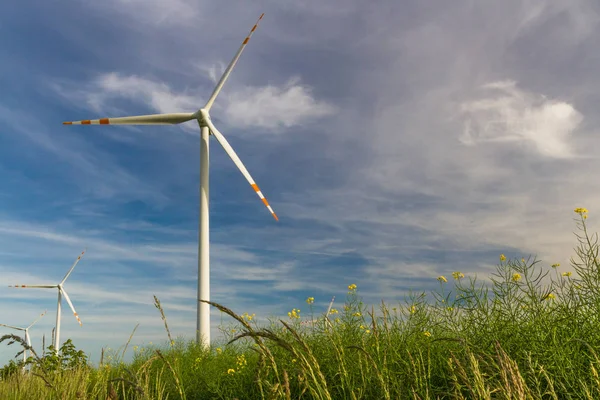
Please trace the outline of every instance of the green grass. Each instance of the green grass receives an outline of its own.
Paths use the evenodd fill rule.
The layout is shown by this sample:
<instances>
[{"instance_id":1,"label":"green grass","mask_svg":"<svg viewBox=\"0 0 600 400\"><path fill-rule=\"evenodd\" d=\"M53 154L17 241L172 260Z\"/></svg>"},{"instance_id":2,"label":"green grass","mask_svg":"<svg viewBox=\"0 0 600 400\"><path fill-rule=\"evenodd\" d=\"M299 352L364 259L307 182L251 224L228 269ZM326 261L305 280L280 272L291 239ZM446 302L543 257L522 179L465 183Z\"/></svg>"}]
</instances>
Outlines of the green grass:
<instances>
[{"instance_id":1,"label":"green grass","mask_svg":"<svg viewBox=\"0 0 600 400\"><path fill-rule=\"evenodd\" d=\"M92 368L72 346L65 350L65 360L52 360L46 355L34 356L31 375L5 367L0 383L0 399L308 399L600 399L600 271L598 235L589 235L586 226L587 210L576 209L579 216L576 255L569 268L545 265L534 259L507 260L502 257L487 285L457 271L453 276L439 278L440 289L428 296L424 293L411 296L402 304L391 306L381 303L376 309L363 304L357 288L351 285L343 308L312 324L300 325L300 313L292 311L285 320L271 320L261 325L249 314L239 315L219 304L209 303L231 317L231 324L221 327L226 340L206 350L191 342L172 339L163 309L155 297L155 303L165 324L168 341L162 348L128 349L128 344L113 354L105 354L99 366ZM133 362L121 362L126 350L134 351ZM20 341L8 334L0 340Z\"/></svg>"}]
</instances>

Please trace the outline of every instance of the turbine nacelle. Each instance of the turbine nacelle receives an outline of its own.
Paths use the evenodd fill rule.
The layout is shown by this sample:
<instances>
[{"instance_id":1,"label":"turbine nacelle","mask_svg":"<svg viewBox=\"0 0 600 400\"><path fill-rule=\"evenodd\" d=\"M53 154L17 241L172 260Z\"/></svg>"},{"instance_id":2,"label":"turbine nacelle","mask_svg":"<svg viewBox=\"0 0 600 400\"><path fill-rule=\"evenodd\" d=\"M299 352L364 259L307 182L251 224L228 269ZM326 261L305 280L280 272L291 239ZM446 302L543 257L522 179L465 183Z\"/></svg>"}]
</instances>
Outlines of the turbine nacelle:
<instances>
[{"instance_id":1,"label":"turbine nacelle","mask_svg":"<svg viewBox=\"0 0 600 400\"><path fill-rule=\"evenodd\" d=\"M210 128L208 124L208 121L210 121L210 117L208 109L202 108L197 111L197 112L193 114L195 119L197 119L198 122L201 128L204 127L209 127L209 134L210 132Z\"/></svg>"}]
</instances>

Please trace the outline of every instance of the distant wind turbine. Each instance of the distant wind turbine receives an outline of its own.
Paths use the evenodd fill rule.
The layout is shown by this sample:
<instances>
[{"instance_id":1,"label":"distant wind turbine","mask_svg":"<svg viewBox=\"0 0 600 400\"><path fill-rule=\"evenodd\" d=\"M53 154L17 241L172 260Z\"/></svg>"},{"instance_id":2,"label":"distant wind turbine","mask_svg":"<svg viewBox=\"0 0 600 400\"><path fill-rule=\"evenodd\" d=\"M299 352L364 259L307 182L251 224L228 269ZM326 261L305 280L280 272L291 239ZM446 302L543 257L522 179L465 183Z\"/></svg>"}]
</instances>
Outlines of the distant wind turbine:
<instances>
[{"instance_id":1,"label":"distant wind turbine","mask_svg":"<svg viewBox=\"0 0 600 400\"><path fill-rule=\"evenodd\" d=\"M325 316L316 320L313 319L309 320L305 320L300 322L300 325L303 325L312 324L314 328L315 323L320 320L324 320L330 323L328 319L328 317L330 314L332 306L334 302L335 296L333 296L331 302L330 301L326 314L325 312Z\"/></svg>"},{"instance_id":2,"label":"distant wind turbine","mask_svg":"<svg viewBox=\"0 0 600 400\"><path fill-rule=\"evenodd\" d=\"M209 135L213 135L233 161L275 219L279 219L242 162L223 135L212 123L209 112L216 98L226 81L253 33L264 16L264 12L255 24L221 77L204 107L193 113L176 113L147 115L64 122L65 125L92 125L96 124L105 125L168 125L177 124L193 120L197 120L200 127L201 136L200 145L200 201L198 255L198 282L196 339L199 344L203 341L210 346L210 305L199 301L202 300L210 300L209 234Z\"/></svg>"},{"instance_id":3,"label":"distant wind turbine","mask_svg":"<svg viewBox=\"0 0 600 400\"><path fill-rule=\"evenodd\" d=\"M30 335L29 334L29 329L46 314L45 310L36 320L27 327L25 328L8 325L4 324L0 324L0 326L1 326L17 330L23 331L25 332L24 337L25 340L28 346L31 347ZM27 359L27 349L23 349L23 361L25 362ZM23 367L24 371L25 369L25 364Z\"/></svg>"},{"instance_id":4,"label":"distant wind turbine","mask_svg":"<svg viewBox=\"0 0 600 400\"><path fill-rule=\"evenodd\" d=\"M58 290L57 312L56 321L56 333L54 339L54 347L57 354L59 350L60 338L61 308L61 302L62 296L64 296L80 326L83 325L66 291L63 286L63 285L75 267L81 259L85 252L85 249L77 258L72 266L63 279L59 284L55 285L20 285L10 286L8 287L21 288L39 288L50 289L57 288Z\"/></svg>"}]
</instances>

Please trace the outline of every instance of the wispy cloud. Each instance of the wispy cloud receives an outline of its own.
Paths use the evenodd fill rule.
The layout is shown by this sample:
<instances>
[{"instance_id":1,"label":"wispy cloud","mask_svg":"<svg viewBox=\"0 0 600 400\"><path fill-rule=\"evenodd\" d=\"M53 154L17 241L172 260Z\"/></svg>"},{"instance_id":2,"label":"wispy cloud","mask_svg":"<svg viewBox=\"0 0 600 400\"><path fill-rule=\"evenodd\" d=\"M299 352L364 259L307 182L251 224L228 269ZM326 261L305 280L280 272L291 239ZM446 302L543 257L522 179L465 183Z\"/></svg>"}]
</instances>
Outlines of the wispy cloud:
<instances>
[{"instance_id":1,"label":"wispy cloud","mask_svg":"<svg viewBox=\"0 0 600 400\"><path fill-rule=\"evenodd\" d=\"M2 133L8 136L17 132L20 138L24 137L29 140L29 147L35 147L43 153L49 153L55 161L71 167L71 180L79 186L85 196L96 198L112 198L120 196L135 196L143 193L158 204L164 204L168 199L153 187L145 183L118 164L112 155L94 148L83 138L72 137L65 129L61 134L56 134L48 127L31 118L30 114L18 109L3 107L0 103L0 122L8 126L10 130ZM56 129L61 129L58 123Z\"/></svg>"},{"instance_id":2,"label":"wispy cloud","mask_svg":"<svg viewBox=\"0 0 600 400\"><path fill-rule=\"evenodd\" d=\"M313 98L310 88L300 84L299 78L292 78L280 88L272 85L261 87L249 87L236 91L228 96L225 106L225 119L227 123L237 127L244 127L251 126L265 128L269 131L275 131L279 128L288 128L293 126L315 121L322 117L334 114L335 107L323 101L319 101Z\"/></svg>"},{"instance_id":3,"label":"wispy cloud","mask_svg":"<svg viewBox=\"0 0 600 400\"><path fill-rule=\"evenodd\" d=\"M583 119L582 114L577 111L572 104L563 101L547 99L545 96L529 93L517 87L516 82L512 81L502 81L485 84L483 88L488 96L482 99L462 103L460 110L465 117L464 130L460 140L464 145L475 145L492 142L505 142L513 143L518 146L524 143L531 144L535 151L544 156L556 158L570 158L575 157L570 141L572 136Z\"/></svg>"}]
</instances>

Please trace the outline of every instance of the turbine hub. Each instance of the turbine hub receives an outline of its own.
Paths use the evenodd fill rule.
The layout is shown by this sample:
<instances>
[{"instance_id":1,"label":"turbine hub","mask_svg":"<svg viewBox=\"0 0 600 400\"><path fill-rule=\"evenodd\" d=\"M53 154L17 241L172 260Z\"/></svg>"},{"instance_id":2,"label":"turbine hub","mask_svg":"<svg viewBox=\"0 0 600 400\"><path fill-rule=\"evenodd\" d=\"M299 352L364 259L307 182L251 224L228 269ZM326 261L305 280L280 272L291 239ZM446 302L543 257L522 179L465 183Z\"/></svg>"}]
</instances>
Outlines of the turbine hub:
<instances>
[{"instance_id":1,"label":"turbine hub","mask_svg":"<svg viewBox=\"0 0 600 400\"><path fill-rule=\"evenodd\" d=\"M208 111L204 109L200 109L197 113L196 117L198 121L201 128L205 127L209 127L207 122L210 118ZM209 130L209 134L211 134L210 132Z\"/></svg>"}]
</instances>

